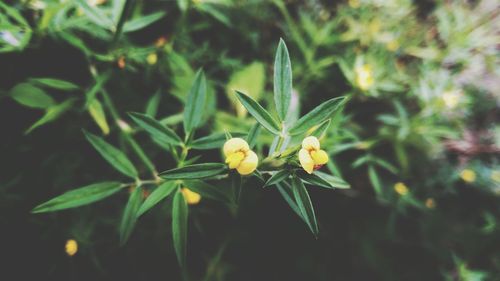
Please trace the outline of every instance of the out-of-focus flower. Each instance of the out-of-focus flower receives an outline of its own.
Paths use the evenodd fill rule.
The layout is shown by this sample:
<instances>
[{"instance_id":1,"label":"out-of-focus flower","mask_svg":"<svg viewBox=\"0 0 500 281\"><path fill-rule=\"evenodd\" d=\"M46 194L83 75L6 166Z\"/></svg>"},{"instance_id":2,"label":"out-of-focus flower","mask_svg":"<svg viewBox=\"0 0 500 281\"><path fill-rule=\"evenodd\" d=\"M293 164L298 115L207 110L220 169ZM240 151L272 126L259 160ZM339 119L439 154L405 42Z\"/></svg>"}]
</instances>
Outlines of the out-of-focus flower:
<instances>
[{"instance_id":1,"label":"out-of-focus flower","mask_svg":"<svg viewBox=\"0 0 500 281\"><path fill-rule=\"evenodd\" d=\"M167 38L164 36L162 36L158 38L155 43L155 46L159 48L160 47L164 46L167 42Z\"/></svg>"},{"instance_id":2,"label":"out-of-focus flower","mask_svg":"<svg viewBox=\"0 0 500 281\"><path fill-rule=\"evenodd\" d=\"M201 195L197 193L192 191L186 187L185 187L181 189L181 191L186 201L189 205L194 205L199 203L201 199Z\"/></svg>"},{"instance_id":3,"label":"out-of-focus flower","mask_svg":"<svg viewBox=\"0 0 500 281\"><path fill-rule=\"evenodd\" d=\"M120 69L124 69L126 65L126 62L124 57L122 56L118 59L117 64Z\"/></svg>"},{"instance_id":4,"label":"out-of-focus flower","mask_svg":"<svg viewBox=\"0 0 500 281\"><path fill-rule=\"evenodd\" d=\"M374 84L373 72L371 66L367 64L363 64L365 65L357 66L355 69L357 86L361 89L366 91L367 90Z\"/></svg>"},{"instance_id":5,"label":"out-of-focus flower","mask_svg":"<svg viewBox=\"0 0 500 281\"><path fill-rule=\"evenodd\" d=\"M315 170L320 168L328 162L328 155L325 151L320 149L320 144L318 139L313 136L309 136L304 139L302 143L302 148L299 152L299 160L301 165L306 172L310 174Z\"/></svg>"},{"instance_id":6,"label":"out-of-focus flower","mask_svg":"<svg viewBox=\"0 0 500 281\"><path fill-rule=\"evenodd\" d=\"M351 8L359 8L361 3L360 4L360 0L349 0L348 3Z\"/></svg>"},{"instance_id":7,"label":"out-of-focus flower","mask_svg":"<svg viewBox=\"0 0 500 281\"><path fill-rule=\"evenodd\" d=\"M73 256L77 253L78 249L78 245L77 241L73 239L70 239L66 241L65 247L65 251L68 256Z\"/></svg>"},{"instance_id":8,"label":"out-of-focus flower","mask_svg":"<svg viewBox=\"0 0 500 281\"><path fill-rule=\"evenodd\" d=\"M471 183L475 181L476 179L476 174L473 170L469 169L463 169L465 170L461 171L460 176L462 180L468 183Z\"/></svg>"},{"instance_id":9,"label":"out-of-focus flower","mask_svg":"<svg viewBox=\"0 0 500 281\"><path fill-rule=\"evenodd\" d=\"M408 194L409 190L408 188L405 184L401 182L397 182L394 186L394 190L400 195L403 196L407 194Z\"/></svg>"},{"instance_id":10,"label":"out-of-focus flower","mask_svg":"<svg viewBox=\"0 0 500 281\"><path fill-rule=\"evenodd\" d=\"M397 39L394 39L386 43L386 46L388 50L393 52L399 49L400 45Z\"/></svg>"},{"instance_id":11,"label":"out-of-focus flower","mask_svg":"<svg viewBox=\"0 0 500 281\"><path fill-rule=\"evenodd\" d=\"M430 209L431 209L435 208L436 204L434 199L432 198L427 198L425 202L425 206Z\"/></svg>"},{"instance_id":12,"label":"out-of-focus flower","mask_svg":"<svg viewBox=\"0 0 500 281\"><path fill-rule=\"evenodd\" d=\"M250 149L248 143L244 140L240 138L231 138L224 144L223 151L226 158L225 162L229 167L231 169L235 169L242 175L247 175L252 173L256 168L258 164L258 158L256 154Z\"/></svg>"},{"instance_id":13,"label":"out-of-focus flower","mask_svg":"<svg viewBox=\"0 0 500 281\"><path fill-rule=\"evenodd\" d=\"M146 59L148 64L151 65L153 65L157 63L158 59L158 58L157 54L153 52L148 55Z\"/></svg>"},{"instance_id":14,"label":"out-of-focus flower","mask_svg":"<svg viewBox=\"0 0 500 281\"><path fill-rule=\"evenodd\" d=\"M442 98L444 103L447 108L452 109L456 108L457 106L460 102L462 98L462 96L461 92L457 91L448 91L442 94Z\"/></svg>"}]
</instances>

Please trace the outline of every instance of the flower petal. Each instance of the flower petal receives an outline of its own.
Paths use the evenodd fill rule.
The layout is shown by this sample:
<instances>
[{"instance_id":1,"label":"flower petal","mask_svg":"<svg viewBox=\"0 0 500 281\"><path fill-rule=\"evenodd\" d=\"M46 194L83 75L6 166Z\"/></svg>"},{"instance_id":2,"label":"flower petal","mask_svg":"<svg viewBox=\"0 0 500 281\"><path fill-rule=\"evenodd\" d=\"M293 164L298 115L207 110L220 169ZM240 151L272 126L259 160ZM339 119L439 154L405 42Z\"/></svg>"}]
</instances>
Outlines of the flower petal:
<instances>
[{"instance_id":1,"label":"flower petal","mask_svg":"<svg viewBox=\"0 0 500 281\"><path fill-rule=\"evenodd\" d=\"M327 153L323 150L312 150L310 154L312 159L313 159L315 165L323 165L327 163L329 158Z\"/></svg>"},{"instance_id":2,"label":"flower petal","mask_svg":"<svg viewBox=\"0 0 500 281\"><path fill-rule=\"evenodd\" d=\"M247 175L252 173L256 168L258 164L258 157L252 150L248 151L246 156L237 168L236 168L238 172L242 175Z\"/></svg>"},{"instance_id":3,"label":"flower petal","mask_svg":"<svg viewBox=\"0 0 500 281\"><path fill-rule=\"evenodd\" d=\"M228 155L225 162L227 163L230 169L234 169L238 167L241 163L245 157L245 155L244 153L240 151L241 152L236 152Z\"/></svg>"},{"instance_id":4,"label":"flower petal","mask_svg":"<svg viewBox=\"0 0 500 281\"><path fill-rule=\"evenodd\" d=\"M239 138L231 138L224 144L223 149L224 155L229 158L229 155L234 153L238 151L246 152L249 151L249 146L247 142L243 139Z\"/></svg>"},{"instance_id":5,"label":"flower petal","mask_svg":"<svg viewBox=\"0 0 500 281\"><path fill-rule=\"evenodd\" d=\"M201 199L201 195L195 192L194 192L187 188L182 188L181 191L188 204L193 205L199 203Z\"/></svg>"},{"instance_id":6,"label":"flower petal","mask_svg":"<svg viewBox=\"0 0 500 281\"><path fill-rule=\"evenodd\" d=\"M318 139L314 136L309 136L304 139L302 143L302 148L308 150L308 151L312 150L316 150L320 149L320 144Z\"/></svg>"},{"instance_id":7,"label":"flower petal","mask_svg":"<svg viewBox=\"0 0 500 281\"><path fill-rule=\"evenodd\" d=\"M310 174L313 172L314 166L314 161L309 153L309 151L303 148L299 152L299 160L301 165L306 172Z\"/></svg>"}]
</instances>

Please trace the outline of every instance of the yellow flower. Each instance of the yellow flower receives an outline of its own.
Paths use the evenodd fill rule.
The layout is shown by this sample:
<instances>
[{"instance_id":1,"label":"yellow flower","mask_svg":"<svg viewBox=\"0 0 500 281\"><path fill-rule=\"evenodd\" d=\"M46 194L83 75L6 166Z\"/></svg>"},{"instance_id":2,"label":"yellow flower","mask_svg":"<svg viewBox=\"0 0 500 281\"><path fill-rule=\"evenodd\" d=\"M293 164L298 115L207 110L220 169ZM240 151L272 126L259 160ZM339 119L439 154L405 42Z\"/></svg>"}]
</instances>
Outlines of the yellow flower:
<instances>
[{"instance_id":1,"label":"yellow flower","mask_svg":"<svg viewBox=\"0 0 500 281\"><path fill-rule=\"evenodd\" d=\"M302 148L299 152L299 160L301 165L306 172L310 174L315 170L319 168L328 162L328 155L325 151L320 149L320 144L318 139L313 136L309 136L304 139L302 143Z\"/></svg>"},{"instance_id":2,"label":"yellow flower","mask_svg":"<svg viewBox=\"0 0 500 281\"><path fill-rule=\"evenodd\" d=\"M186 201L189 205L194 205L199 203L201 199L201 195L197 193L192 191L186 187L185 187L181 189L181 191Z\"/></svg>"},{"instance_id":3,"label":"yellow flower","mask_svg":"<svg viewBox=\"0 0 500 281\"><path fill-rule=\"evenodd\" d=\"M461 179L464 181L468 183L471 183L475 181L476 179L476 173L472 170L468 169L464 169L460 174Z\"/></svg>"},{"instance_id":4,"label":"yellow flower","mask_svg":"<svg viewBox=\"0 0 500 281\"><path fill-rule=\"evenodd\" d=\"M367 64L364 64L364 65L356 67L355 69L356 75L356 82L359 88L363 90L367 90L374 84L374 80L371 66Z\"/></svg>"},{"instance_id":5,"label":"yellow flower","mask_svg":"<svg viewBox=\"0 0 500 281\"><path fill-rule=\"evenodd\" d=\"M360 6L360 1L358 0L349 0L348 3L351 8L359 8Z\"/></svg>"},{"instance_id":6,"label":"yellow flower","mask_svg":"<svg viewBox=\"0 0 500 281\"><path fill-rule=\"evenodd\" d=\"M409 191L408 187L403 183L401 182L399 182L394 185L394 189L398 194L402 196L406 195Z\"/></svg>"},{"instance_id":7,"label":"yellow flower","mask_svg":"<svg viewBox=\"0 0 500 281\"><path fill-rule=\"evenodd\" d=\"M394 39L390 41L386 44L386 46L389 51L393 51L393 52L397 50L398 48L399 50L399 42L395 39Z\"/></svg>"},{"instance_id":8,"label":"yellow flower","mask_svg":"<svg viewBox=\"0 0 500 281\"><path fill-rule=\"evenodd\" d=\"M491 180L493 180L495 182L500 183L500 170L494 170L496 171L492 171L490 176Z\"/></svg>"},{"instance_id":9,"label":"yellow flower","mask_svg":"<svg viewBox=\"0 0 500 281\"><path fill-rule=\"evenodd\" d=\"M256 154L250 149L248 143L244 140L240 138L233 138L225 142L223 147L223 151L226 158L225 162L229 167L231 169L235 169L242 175L247 175L252 173L256 168L258 164L258 158Z\"/></svg>"},{"instance_id":10,"label":"yellow flower","mask_svg":"<svg viewBox=\"0 0 500 281\"><path fill-rule=\"evenodd\" d=\"M459 103L460 103L461 97L461 93L458 91L448 91L444 93L443 92L442 97L443 101L446 107L450 109L456 108Z\"/></svg>"},{"instance_id":11,"label":"yellow flower","mask_svg":"<svg viewBox=\"0 0 500 281\"><path fill-rule=\"evenodd\" d=\"M148 55L146 59L148 64L151 65L153 65L157 63L158 58L157 54L153 52Z\"/></svg>"},{"instance_id":12,"label":"yellow flower","mask_svg":"<svg viewBox=\"0 0 500 281\"><path fill-rule=\"evenodd\" d=\"M66 252L68 256L73 256L77 253L78 249L78 244L75 239L70 239L66 241L65 248L65 252Z\"/></svg>"},{"instance_id":13,"label":"yellow flower","mask_svg":"<svg viewBox=\"0 0 500 281\"><path fill-rule=\"evenodd\" d=\"M432 198L427 198L425 202L425 206L430 209L431 209L435 208L436 204L434 199Z\"/></svg>"}]
</instances>

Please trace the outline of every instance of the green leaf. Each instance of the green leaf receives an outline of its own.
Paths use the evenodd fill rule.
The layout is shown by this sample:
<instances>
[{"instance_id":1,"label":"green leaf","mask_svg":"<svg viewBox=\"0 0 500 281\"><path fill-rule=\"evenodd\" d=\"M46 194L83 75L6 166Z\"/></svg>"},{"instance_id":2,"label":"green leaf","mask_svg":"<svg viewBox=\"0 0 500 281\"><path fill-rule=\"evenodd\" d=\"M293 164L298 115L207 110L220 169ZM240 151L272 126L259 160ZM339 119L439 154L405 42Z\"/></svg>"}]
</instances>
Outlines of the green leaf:
<instances>
[{"instance_id":1,"label":"green leaf","mask_svg":"<svg viewBox=\"0 0 500 281\"><path fill-rule=\"evenodd\" d=\"M382 188L378 174L375 169L372 165L369 165L368 168L368 173L369 179L371 183L374 188L376 194L380 195L382 192Z\"/></svg>"},{"instance_id":2,"label":"green leaf","mask_svg":"<svg viewBox=\"0 0 500 281\"><path fill-rule=\"evenodd\" d=\"M291 175L291 171L286 169L284 170L282 170L275 173L267 180L264 186L265 187L275 185L285 180Z\"/></svg>"},{"instance_id":3,"label":"green leaf","mask_svg":"<svg viewBox=\"0 0 500 281\"><path fill-rule=\"evenodd\" d=\"M178 168L173 169L160 173L159 176L164 179L169 179L173 180L182 179L198 179L210 177L218 175L226 171L226 165L221 163L206 163L202 164L195 164Z\"/></svg>"},{"instance_id":4,"label":"green leaf","mask_svg":"<svg viewBox=\"0 0 500 281\"><path fill-rule=\"evenodd\" d=\"M130 195L126 206L124 210L119 229L120 233L120 245L124 245L127 241L134 228L136 222L138 217L137 213L141 205L142 199L142 188L139 186L137 186Z\"/></svg>"},{"instance_id":5,"label":"green leaf","mask_svg":"<svg viewBox=\"0 0 500 281\"><path fill-rule=\"evenodd\" d=\"M290 186L286 181L282 181L281 183L276 183L279 192L291 208L300 218L304 220L301 215L299 208L293 198L293 194L291 190Z\"/></svg>"},{"instance_id":6,"label":"green leaf","mask_svg":"<svg viewBox=\"0 0 500 281\"><path fill-rule=\"evenodd\" d=\"M205 76L201 68L196 74L195 78L188 95L186 101L184 113L184 129L186 133L191 133L199 124L203 115L203 110L205 105L206 93L207 89Z\"/></svg>"},{"instance_id":7,"label":"green leaf","mask_svg":"<svg viewBox=\"0 0 500 281\"><path fill-rule=\"evenodd\" d=\"M182 193L179 189L175 194L173 199L172 220L172 230L173 240L174 246L178 261L181 267L185 267L186 253L187 236L188 220L188 206Z\"/></svg>"},{"instance_id":8,"label":"green leaf","mask_svg":"<svg viewBox=\"0 0 500 281\"><path fill-rule=\"evenodd\" d=\"M274 99L278 115L283 122L285 120L289 109L291 99L292 87L292 73L291 64L288 51L285 43L281 38L276 53L274 65Z\"/></svg>"},{"instance_id":9,"label":"green leaf","mask_svg":"<svg viewBox=\"0 0 500 281\"><path fill-rule=\"evenodd\" d=\"M347 99L344 97L336 97L338 98L333 98L321 104L308 113L302 117L293 125L289 131L290 135L296 135L302 133L306 131L312 127L319 124L328 118L330 118L332 114L344 104Z\"/></svg>"},{"instance_id":10,"label":"green leaf","mask_svg":"<svg viewBox=\"0 0 500 281\"><path fill-rule=\"evenodd\" d=\"M231 186L233 193L233 202L237 204L239 204L240 199L241 195L242 187L242 178L240 174L234 171L229 174L229 175L231 182Z\"/></svg>"},{"instance_id":11,"label":"green leaf","mask_svg":"<svg viewBox=\"0 0 500 281\"><path fill-rule=\"evenodd\" d=\"M202 150L214 149L218 148L222 148L224 144L226 141L226 133L217 133L204 137L200 138L191 142L189 145L192 148ZM234 137L242 137L246 136L246 133L233 132L230 134Z\"/></svg>"},{"instance_id":12,"label":"green leaf","mask_svg":"<svg viewBox=\"0 0 500 281\"><path fill-rule=\"evenodd\" d=\"M144 114L133 112L127 113L133 120L136 124L142 128L152 136L156 139L170 144L179 146L182 145L182 140L177 135L174 131L163 125L160 122L149 116Z\"/></svg>"},{"instance_id":13,"label":"green leaf","mask_svg":"<svg viewBox=\"0 0 500 281\"><path fill-rule=\"evenodd\" d=\"M255 145L260 134L261 128L260 124L259 123L255 123L250 130L246 138L250 148L252 149Z\"/></svg>"},{"instance_id":14,"label":"green leaf","mask_svg":"<svg viewBox=\"0 0 500 281\"><path fill-rule=\"evenodd\" d=\"M161 93L159 89L148 101L145 111L146 115L148 115L154 118L157 114L161 97Z\"/></svg>"},{"instance_id":15,"label":"green leaf","mask_svg":"<svg viewBox=\"0 0 500 281\"><path fill-rule=\"evenodd\" d=\"M175 189L178 185L173 181L167 181L158 186L153 192L149 195L141 206L137 213L138 218L140 216L149 210L165 198L169 196Z\"/></svg>"},{"instance_id":16,"label":"green leaf","mask_svg":"<svg viewBox=\"0 0 500 281\"><path fill-rule=\"evenodd\" d=\"M313 206L308 193L302 181L298 177L294 176L292 179L292 189L295 200L300 211L301 216L309 227L313 234L317 237L319 231L315 215Z\"/></svg>"},{"instance_id":17,"label":"green leaf","mask_svg":"<svg viewBox=\"0 0 500 281\"><path fill-rule=\"evenodd\" d=\"M272 133L276 135L280 135L280 128L277 122L263 107L250 97L240 92L236 91L236 95L242 104L255 119L265 128Z\"/></svg>"},{"instance_id":18,"label":"green leaf","mask_svg":"<svg viewBox=\"0 0 500 281\"><path fill-rule=\"evenodd\" d=\"M247 111L243 105L238 101L237 97L234 93L235 90L246 93L255 100L258 101L261 97L265 87L266 77L266 67L264 63L255 61L241 69L233 73L232 73L226 86L226 94L228 98L235 108L237 113L238 117L244 117Z\"/></svg>"},{"instance_id":19,"label":"green leaf","mask_svg":"<svg viewBox=\"0 0 500 281\"><path fill-rule=\"evenodd\" d=\"M208 183L198 180L191 180L187 181L184 181L185 186L191 190L195 192L200 194L203 198L207 198L225 203L230 203L231 201L228 195L223 186L218 187Z\"/></svg>"},{"instance_id":20,"label":"green leaf","mask_svg":"<svg viewBox=\"0 0 500 281\"><path fill-rule=\"evenodd\" d=\"M328 129L329 125L330 127L331 119L327 119L315 128L313 132L312 131L311 136L314 136L320 139L322 138Z\"/></svg>"},{"instance_id":21,"label":"green leaf","mask_svg":"<svg viewBox=\"0 0 500 281\"><path fill-rule=\"evenodd\" d=\"M142 17L130 20L125 23L123 27L123 32L130 32L138 30L143 28L157 21L163 17L165 16L165 12L161 11L159 11Z\"/></svg>"},{"instance_id":22,"label":"green leaf","mask_svg":"<svg viewBox=\"0 0 500 281\"><path fill-rule=\"evenodd\" d=\"M70 91L79 89L79 86L71 82L63 80L51 78L31 78L30 81L39 85L56 89Z\"/></svg>"},{"instance_id":23,"label":"green leaf","mask_svg":"<svg viewBox=\"0 0 500 281\"><path fill-rule=\"evenodd\" d=\"M84 133L87 139L106 161L107 161L117 170L123 174L132 178L137 178L138 174L136 169L124 153L113 146L109 144L101 138L88 132L84 131Z\"/></svg>"},{"instance_id":24,"label":"green leaf","mask_svg":"<svg viewBox=\"0 0 500 281\"><path fill-rule=\"evenodd\" d=\"M75 99L69 99L67 100L54 106L49 107L46 111L44 115L37 121L28 129L26 130L25 134L28 134L35 129L39 127L55 120L61 116L64 113L71 108L75 101Z\"/></svg>"},{"instance_id":25,"label":"green leaf","mask_svg":"<svg viewBox=\"0 0 500 281\"><path fill-rule=\"evenodd\" d=\"M342 179L340 177L329 174L319 171L315 171L314 174L319 177L328 182L331 186L335 188L346 189L350 188L350 185Z\"/></svg>"},{"instance_id":26,"label":"green leaf","mask_svg":"<svg viewBox=\"0 0 500 281\"><path fill-rule=\"evenodd\" d=\"M125 186L119 182L102 182L89 185L76 189L67 192L44 203L39 205L32 210L32 213L40 213L57 211L87 205L103 199L117 192Z\"/></svg>"},{"instance_id":27,"label":"green leaf","mask_svg":"<svg viewBox=\"0 0 500 281\"><path fill-rule=\"evenodd\" d=\"M107 122L105 113L101 104L98 99L93 99L88 105L88 111L91 116L96 123L102 131L104 135L108 135L110 131L109 126Z\"/></svg>"},{"instance_id":28,"label":"green leaf","mask_svg":"<svg viewBox=\"0 0 500 281\"><path fill-rule=\"evenodd\" d=\"M113 30L115 29L115 25L112 20L101 11L99 7L95 6L91 6L88 4L86 0L75 0L78 5L82 10L88 19L95 24L102 27L103 28L109 30Z\"/></svg>"},{"instance_id":29,"label":"green leaf","mask_svg":"<svg viewBox=\"0 0 500 281\"><path fill-rule=\"evenodd\" d=\"M45 93L43 90L28 83L21 83L18 84L10 90L10 96L16 101L20 104L28 107L45 109L56 104L53 98Z\"/></svg>"}]
</instances>

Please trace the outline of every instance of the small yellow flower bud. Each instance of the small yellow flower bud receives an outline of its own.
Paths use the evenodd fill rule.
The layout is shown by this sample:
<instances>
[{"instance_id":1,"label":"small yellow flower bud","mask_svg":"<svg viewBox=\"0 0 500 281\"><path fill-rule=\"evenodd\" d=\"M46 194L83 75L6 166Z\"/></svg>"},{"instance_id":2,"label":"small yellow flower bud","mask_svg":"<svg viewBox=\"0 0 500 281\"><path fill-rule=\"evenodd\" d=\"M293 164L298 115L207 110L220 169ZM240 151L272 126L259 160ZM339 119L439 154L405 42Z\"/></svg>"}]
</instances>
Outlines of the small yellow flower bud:
<instances>
[{"instance_id":1,"label":"small yellow flower bud","mask_svg":"<svg viewBox=\"0 0 500 281\"><path fill-rule=\"evenodd\" d=\"M467 183L471 183L475 181L476 179L476 173L472 170L468 169L464 169L460 174L461 179Z\"/></svg>"},{"instance_id":2,"label":"small yellow flower bud","mask_svg":"<svg viewBox=\"0 0 500 281\"><path fill-rule=\"evenodd\" d=\"M186 187L185 187L181 189L181 191L186 201L189 205L194 205L199 203L201 199L201 195L197 193L192 191Z\"/></svg>"},{"instance_id":3,"label":"small yellow flower bud","mask_svg":"<svg viewBox=\"0 0 500 281\"><path fill-rule=\"evenodd\" d=\"M374 80L371 66L367 64L361 66L359 66L355 68L356 78L356 82L359 88L363 90L367 90L374 84Z\"/></svg>"},{"instance_id":4,"label":"small yellow flower bud","mask_svg":"<svg viewBox=\"0 0 500 281\"><path fill-rule=\"evenodd\" d=\"M254 152L250 150L248 143L244 139L238 138L233 138L225 142L223 149L224 154L226 157L225 163L228 164L230 169L235 169L242 175L246 175L250 174L257 168L258 162L258 157Z\"/></svg>"},{"instance_id":5,"label":"small yellow flower bud","mask_svg":"<svg viewBox=\"0 0 500 281\"><path fill-rule=\"evenodd\" d=\"M403 183L401 182L399 182L394 185L394 189L396 192L397 193L402 196L406 195L409 191L407 186Z\"/></svg>"},{"instance_id":6,"label":"small yellow flower bud","mask_svg":"<svg viewBox=\"0 0 500 281\"><path fill-rule=\"evenodd\" d=\"M157 63L158 59L158 57L156 53L150 53L147 57L146 59L148 64L151 65L153 65Z\"/></svg>"},{"instance_id":7,"label":"small yellow flower bud","mask_svg":"<svg viewBox=\"0 0 500 281\"><path fill-rule=\"evenodd\" d=\"M65 248L65 252L66 252L68 256L73 256L77 253L78 249L78 244L75 239L70 239L66 241Z\"/></svg>"},{"instance_id":8,"label":"small yellow flower bud","mask_svg":"<svg viewBox=\"0 0 500 281\"><path fill-rule=\"evenodd\" d=\"M307 173L312 174L313 170L321 168L321 166L328 162L328 155L325 151L320 149L320 144L318 139L313 136L309 136L304 139L302 143L302 149L299 150L299 155L298 155L300 163L303 168Z\"/></svg>"},{"instance_id":9,"label":"small yellow flower bud","mask_svg":"<svg viewBox=\"0 0 500 281\"><path fill-rule=\"evenodd\" d=\"M435 208L436 204L434 199L432 198L427 198L425 202L425 206L430 209L431 209Z\"/></svg>"}]
</instances>

